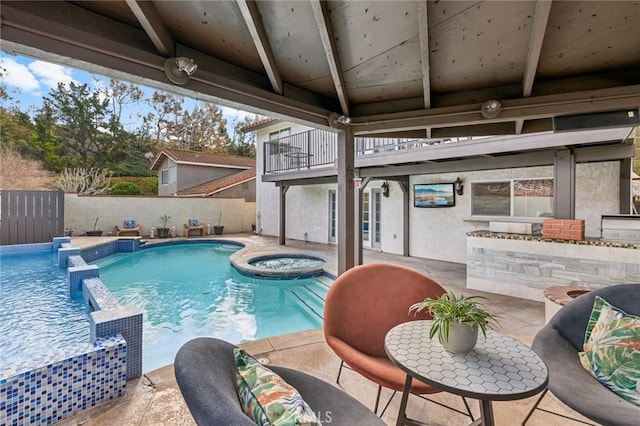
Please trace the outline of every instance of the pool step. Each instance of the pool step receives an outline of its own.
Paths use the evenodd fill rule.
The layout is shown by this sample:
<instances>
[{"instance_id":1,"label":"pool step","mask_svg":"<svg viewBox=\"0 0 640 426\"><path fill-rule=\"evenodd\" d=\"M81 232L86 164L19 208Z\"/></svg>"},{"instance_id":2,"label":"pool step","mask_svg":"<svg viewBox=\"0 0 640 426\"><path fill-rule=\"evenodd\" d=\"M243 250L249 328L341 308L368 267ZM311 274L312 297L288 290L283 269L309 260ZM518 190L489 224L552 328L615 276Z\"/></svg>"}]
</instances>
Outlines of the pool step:
<instances>
[{"instance_id":1,"label":"pool step","mask_svg":"<svg viewBox=\"0 0 640 426\"><path fill-rule=\"evenodd\" d=\"M288 292L310 313L320 319L324 318L323 317L324 303L327 289L322 285L314 283L289 289Z\"/></svg>"},{"instance_id":2,"label":"pool step","mask_svg":"<svg viewBox=\"0 0 640 426\"><path fill-rule=\"evenodd\" d=\"M325 275L321 275L321 276L314 277L314 280L328 289L333 283L334 279L329 277Z\"/></svg>"}]
</instances>

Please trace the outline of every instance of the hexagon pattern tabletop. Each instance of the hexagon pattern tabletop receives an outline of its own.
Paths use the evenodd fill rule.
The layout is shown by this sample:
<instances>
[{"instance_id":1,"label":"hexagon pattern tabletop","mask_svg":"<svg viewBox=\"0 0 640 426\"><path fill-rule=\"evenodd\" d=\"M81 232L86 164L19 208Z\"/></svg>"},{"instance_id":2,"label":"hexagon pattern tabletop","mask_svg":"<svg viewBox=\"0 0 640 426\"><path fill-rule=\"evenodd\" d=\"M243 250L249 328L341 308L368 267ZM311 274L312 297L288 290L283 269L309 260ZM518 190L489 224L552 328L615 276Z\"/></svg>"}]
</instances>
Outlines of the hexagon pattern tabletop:
<instances>
[{"instance_id":1,"label":"hexagon pattern tabletop","mask_svg":"<svg viewBox=\"0 0 640 426\"><path fill-rule=\"evenodd\" d=\"M385 349L392 362L413 377L440 389L471 398L496 401L520 399L536 394L546 387L548 379L548 372L545 364L533 351L521 342L492 330L487 330L486 340L480 333L476 347L469 353L462 355L446 352L435 336L431 341L428 336L433 321L410 321L399 325L390 330L385 339Z\"/></svg>"}]
</instances>

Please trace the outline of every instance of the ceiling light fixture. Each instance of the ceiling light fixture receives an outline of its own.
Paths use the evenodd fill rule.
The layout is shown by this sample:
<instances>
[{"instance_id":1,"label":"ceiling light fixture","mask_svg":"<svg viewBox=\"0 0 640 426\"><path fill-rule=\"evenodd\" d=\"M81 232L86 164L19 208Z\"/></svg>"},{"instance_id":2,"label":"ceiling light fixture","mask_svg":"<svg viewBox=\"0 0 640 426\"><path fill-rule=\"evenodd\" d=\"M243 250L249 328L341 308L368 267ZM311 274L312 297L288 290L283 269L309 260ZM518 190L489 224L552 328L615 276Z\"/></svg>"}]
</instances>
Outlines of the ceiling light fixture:
<instances>
[{"instance_id":1,"label":"ceiling light fixture","mask_svg":"<svg viewBox=\"0 0 640 426\"><path fill-rule=\"evenodd\" d=\"M176 84L182 85L188 82L191 75L193 75L197 69L197 66L192 59L184 57L179 57L175 58L169 58L164 61L164 70L165 74L170 81Z\"/></svg>"},{"instance_id":2,"label":"ceiling light fixture","mask_svg":"<svg viewBox=\"0 0 640 426\"><path fill-rule=\"evenodd\" d=\"M497 117L500 114L502 106L498 100L488 100L482 104L481 111L480 111L483 117L488 119Z\"/></svg>"}]
</instances>

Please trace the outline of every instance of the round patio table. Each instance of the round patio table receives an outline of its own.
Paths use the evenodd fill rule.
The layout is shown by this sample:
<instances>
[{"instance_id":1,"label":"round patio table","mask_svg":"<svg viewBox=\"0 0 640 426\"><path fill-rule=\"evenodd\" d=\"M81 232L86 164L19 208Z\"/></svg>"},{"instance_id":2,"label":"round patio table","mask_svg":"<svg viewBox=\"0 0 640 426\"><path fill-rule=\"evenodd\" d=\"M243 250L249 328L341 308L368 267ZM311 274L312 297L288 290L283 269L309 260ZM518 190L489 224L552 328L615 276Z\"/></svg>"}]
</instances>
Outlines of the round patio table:
<instances>
[{"instance_id":1,"label":"round patio table","mask_svg":"<svg viewBox=\"0 0 640 426\"><path fill-rule=\"evenodd\" d=\"M415 378L441 390L480 401L481 417L473 424L494 425L491 401L505 401L526 398L541 392L548 385L548 372L545 364L540 357L524 344L512 338L488 329L486 339L480 334L476 347L469 353L462 355L446 352L437 339L429 340L429 332L433 322L429 320L404 322L391 329L385 337L385 350L391 361L404 371L407 375L398 417L397 425L415 425L421 423L406 417L406 405L412 380Z\"/></svg>"}]
</instances>

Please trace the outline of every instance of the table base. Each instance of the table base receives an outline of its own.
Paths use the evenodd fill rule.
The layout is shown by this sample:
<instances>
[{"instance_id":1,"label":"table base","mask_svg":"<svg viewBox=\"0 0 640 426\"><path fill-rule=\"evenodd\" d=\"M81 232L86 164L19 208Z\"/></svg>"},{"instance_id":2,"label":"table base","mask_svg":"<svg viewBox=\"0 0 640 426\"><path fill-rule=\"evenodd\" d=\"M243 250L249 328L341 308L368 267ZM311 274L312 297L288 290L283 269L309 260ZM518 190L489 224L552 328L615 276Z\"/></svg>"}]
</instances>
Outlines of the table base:
<instances>
[{"instance_id":1,"label":"table base","mask_svg":"<svg viewBox=\"0 0 640 426\"><path fill-rule=\"evenodd\" d=\"M410 393L410 390L413 378L407 374L401 400L396 426L425 426L429 424L413 419L411 419L406 416L406 407ZM471 423L470 426L494 426L493 410L491 401L485 400L480 400L480 417Z\"/></svg>"}]
</instances>

